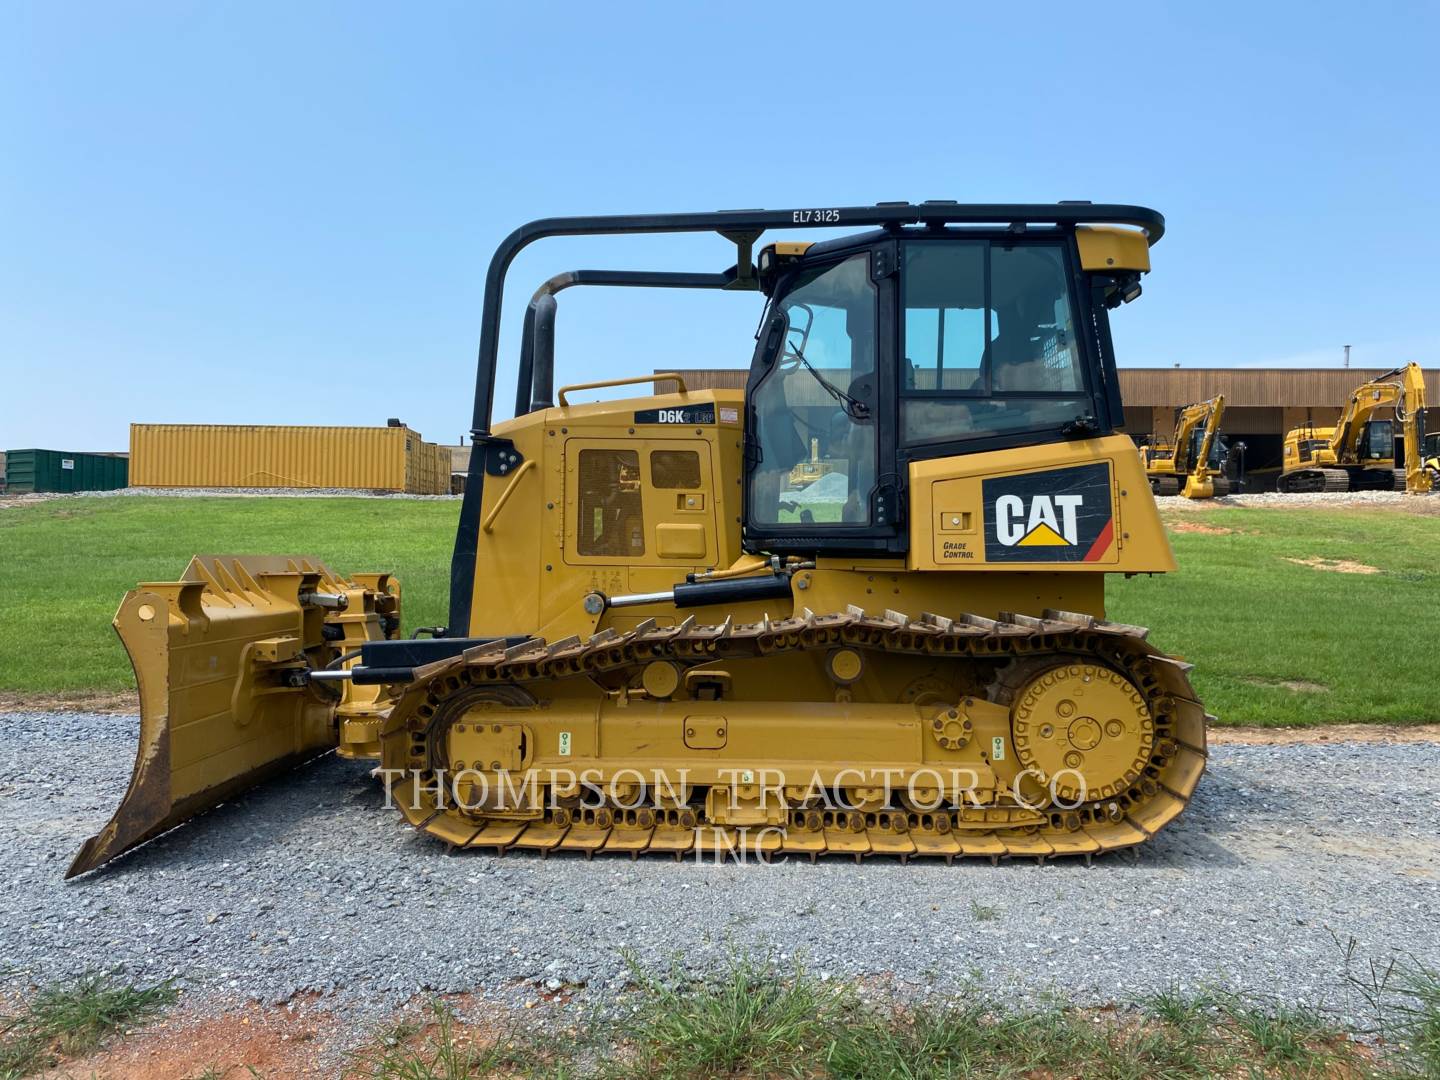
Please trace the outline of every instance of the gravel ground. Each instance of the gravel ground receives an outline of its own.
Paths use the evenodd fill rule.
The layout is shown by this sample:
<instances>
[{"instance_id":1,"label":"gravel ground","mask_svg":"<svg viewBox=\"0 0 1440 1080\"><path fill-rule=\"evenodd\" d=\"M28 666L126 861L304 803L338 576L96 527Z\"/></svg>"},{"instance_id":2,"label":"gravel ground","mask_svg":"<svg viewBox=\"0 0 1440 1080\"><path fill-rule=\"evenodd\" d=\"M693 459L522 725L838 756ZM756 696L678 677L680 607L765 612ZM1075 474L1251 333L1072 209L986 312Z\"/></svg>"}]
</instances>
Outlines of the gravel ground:
<instances>
[{"instance_id":1,"label":"gravel ground","mask_svg":"<svg viewBox=\"0 0 1440 1080\"><path fill-rule=\"evenodd\" d=\"M137 981L176 975L194 999L279 1001L314 990L340 1011L379 1012L422 993L472 990L520 1005L546 987L583 983L589 996L623 984L622 946L648 965L705 968L737 949L793 957L834 978L877 978L902 994L950 993L980 980L997 993L1021 999L1058 989L1083 1002L1122 1001L1165 986L1224 985L1362 1014L1345 978L1345 944L1361 964L1401 954L1440 964L1440 742L1219 746L1189 812L1138 855L1048 865L877 861L731 865L458 853L403 827L363 765L328 757L168 834L107 868L67 885L61 875L81 840L103 823L124 786L133 756L134 717L67 712L0 715L7 736L0 752L0 824L9 840L0 850L0 938L5 944L0 990L119 964Z\"/></svg>"},{"instance_id":2,"label":"gravel ground","mask_svg":"<svg viewBox=\"0 0 1440 1080\"><path fill-rule=\"evenodd\" d=\"M1303 493L1283 494L1276 492L1264 492L1226 496L1209 499L1194 500L1179 496L1156 496L1156 502L1163 509L1202 509L1218 507L1265 508L1296 508L1309 507L1330 508L1347 507L1404 509L1419 512L1440 513L1440 491L1420 495L1397 491L1360 491L1341 493Z\"/></svg>"}]
</instances>

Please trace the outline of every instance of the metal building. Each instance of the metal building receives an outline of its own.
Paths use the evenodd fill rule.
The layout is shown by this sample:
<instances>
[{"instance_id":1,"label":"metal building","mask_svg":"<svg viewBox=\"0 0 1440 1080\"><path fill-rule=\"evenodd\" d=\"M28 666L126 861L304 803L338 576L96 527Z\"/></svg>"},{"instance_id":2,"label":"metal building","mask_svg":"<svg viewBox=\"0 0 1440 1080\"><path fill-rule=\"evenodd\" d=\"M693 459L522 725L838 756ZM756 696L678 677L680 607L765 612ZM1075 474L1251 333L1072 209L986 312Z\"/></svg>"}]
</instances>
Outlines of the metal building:
<instances>
[{"instance_id":1,"label":"metal building","mask_svg":"<svg viewBox=\"0 0 1440 1080\"><path fill-rule=\"evenodd\" d=\"M1386 369L1185 368L1121 368L1119 372L1127 433L1141 441L1156 433L1167 435L1173 430L1177 409L1224 393L1227 405L1222 427L1228 440L1247 443L1247 466L1252 469L1279 468L1284 436L1289 429L1309 421L1321 427L1333 424L1350 393L1357 387L1384 374ZM744 387L748 372L742 369L678 369L690 389ZM1429 414L1429 430L1440 430L1440 369L1426 368L1425 379L1433 401Z\"/></svg>"}]
</instances>

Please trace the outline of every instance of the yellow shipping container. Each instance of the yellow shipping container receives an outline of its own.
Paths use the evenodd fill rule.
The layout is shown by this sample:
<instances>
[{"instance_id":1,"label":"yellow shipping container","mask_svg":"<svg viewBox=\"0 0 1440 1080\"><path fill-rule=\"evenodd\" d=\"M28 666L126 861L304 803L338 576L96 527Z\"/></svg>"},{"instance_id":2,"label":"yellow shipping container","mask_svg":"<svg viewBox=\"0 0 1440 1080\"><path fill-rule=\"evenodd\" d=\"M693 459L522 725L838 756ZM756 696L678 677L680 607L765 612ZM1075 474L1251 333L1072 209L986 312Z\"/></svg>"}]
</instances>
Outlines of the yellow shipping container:
<instances>
[{"instance_id":1,"label":"yellow shipping container","mask_svg":"<svg viewBox=\"0 0 1440 1080\"><path fill-rule=\"evenodd\" d=\"M423 441L418 433L406 427L131 424L129 484L139 487L336 488L432 494L449 494L449 450Z\"/></svg>"}]
</instances>

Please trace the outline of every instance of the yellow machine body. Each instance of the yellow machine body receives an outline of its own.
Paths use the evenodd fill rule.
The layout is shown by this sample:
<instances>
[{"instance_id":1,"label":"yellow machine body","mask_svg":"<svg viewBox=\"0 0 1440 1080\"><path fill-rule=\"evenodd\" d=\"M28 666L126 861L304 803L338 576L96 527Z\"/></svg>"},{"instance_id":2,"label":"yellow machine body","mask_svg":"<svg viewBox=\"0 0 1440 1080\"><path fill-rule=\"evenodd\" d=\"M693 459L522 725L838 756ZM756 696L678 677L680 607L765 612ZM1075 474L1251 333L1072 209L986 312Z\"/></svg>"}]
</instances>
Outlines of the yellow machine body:
<instances>
[{"instance_id":1,"label":"yellow machine body","mask_svg":"<svg viewBox=\"0 0 1440 1080\"><path fill-rule=\"evenodd\" d=\"M1139 450L1153 493L1169 495L1181 494L1188 498L1199 499L1229 494L1229 482L1224 470L1224 459L1216 460L1225 401L1222 394L1206 401L1189 405L1179 411L1173 435L1166 441L1155 436Z\"/></svg>"},{"instance_id":2,"label":"yellow machine body","mask_svg":"<svg viewBox=\"0 0 1440 1080\"><path fill-rule=\"evenodd\" d=\"M738 420L695 428L637 428L632 419L637 409L670 411L713 402L718 417L739 416L744 397L740 391L711 390L551 409L496 426L513 443L526 464L484 492L474 588L487 602L472 613L470 637L505 636L519 625L548 640L682 617L665 602L588 614L577 600L588 594L643 594L667 589L690 575L733 566L741 558L742 439ZM1103 612L1103 572L1158 573L1174 569L1173 555L1129 438L1118 436L912 463L909 553L901 558L824 559L803 577L816 592L797 593L797 601L818 611L875 603L876 590L866 591L866 580L884 574L886 606L918 610L952 610L963 595L968 609L984 614L1006 609L1038 614L1044 607ZM986 558L981 490L984 479L1091 463L1107 466L1111 527L1102 546L1075 562L1062 508L1041 508L1035 522L1045 533L1030 536L1033 502L1013 524L1029 551L1064 555L1052 561L1027 561L1023 572ZM624 508L624 547L601 552L599 543L587 544L586 518L615 505ZM796 604L766 601L726 610L737 621L790 615ZM615 464L617 472L585 471L590 454Z\"/></svg>"},{"instance_id":3,"label":"yellow machine body","mask_svg":"<svg viewBox=\"0 0 1440 1080\"><path fill-rule=\"evenodd\" d=\"M365 642L394 636L399 626L399 584L389 574L359 574L346 580L315 559L299 556L196 556L178 582L144 583L125 595L113 622L135 670L140 706L139 746L130 785L115 815L77 854L67 876L84 872L270 776L335 748L343 733L347 746L378 755L378 725L389 704L384 687L353 687L352 700L341 706L339 690L309 681L305 676Z\"/></svg>"},{"instance_id":4,"label":"yellow machine body","mask_svg":"<svg viewBox=\"0 0 1440 1080\"><path fill-rule=\"evenodd\" d=\"M1360 386L1351 393L1336 424L1328 428L1305 424L1289 430L1284 440L1282 469L1278 484L1280 492L1339 492L1353 490L1402 490L1417 494L1431 491L1435 482L1435 472L1426 469L1423 451L1426 399L1423 369L1414 362ZM1399 424L1404 448L1403 463L1395 461L1394 425Z\"/></svg>"},{"instance_id":5,"label":"yellow machine body","mask_svg":"<svg viewBox=\"0 0 1440 1080\"><path fill-rule=\"evenodd\" d=\"M1440 490L1440 432L1433 432L1425 435L1420 456L1420 466L1424 476L1415 486L1415 490Z\"/></svg>"},{"instance_id":6,"label":"yellow machine body","mask_svg":"<svg viewBox=\"0 0 1440 1080\"><path fill-rule=\"evenodd\" d=\"M1046 228L1017 240L1010 230L863 234L847 246L776 244L761 252L755 272L702 279L728 289L738 280L771 296L748 391L689 391L678 377L648 376L566 388L491 429L476 447L456 542L450 628L437 639L398 638L399 587L388 575L339 575L312 558L198 557L179 583L143 586L126 597L116 622L141 684L141 743L131 787L112 820L79 854L70 873L83 872L285 765L333 747L347 757L376 759L392 800L409 823L453 846L550 851L787 856L1086 856L1140 844L1182 811L1205 767L1205 717L1182 662L1147 642L1145 629L1105 619L1104 576L1164 573L1176 568L1141 459L1110 417L1120 413L1108 351L1108 309L1134 298L1149 261L1147 235L1133 228L1064 224L1079 219L1161 221L1151 210L1029 207ZM907 353L924 361L923 320L932 319L933 375L893 361L867 320L890 309L869 297L944 270L903 295L916 312ZM676 383L675 392L594 402L572 400L585 391L654 380ZM993 296L1003 331L991 340L958 336ZM540 345L521 367L543 399L545 360ZM774 221L828 224L842 211L795 211ZM911 212L884 207L862 211L861 220L885 222ZM535 308L535 342L542 342L554 305ZM970 210L987 225L1026 207ZM894 457L877 430L915 447ZM968 220L964 210L920 208L915 213ZM859 364L842 373L836 342ZM1106 326L1083 350L1075 335Z\"/></svg>"}]
</instances>

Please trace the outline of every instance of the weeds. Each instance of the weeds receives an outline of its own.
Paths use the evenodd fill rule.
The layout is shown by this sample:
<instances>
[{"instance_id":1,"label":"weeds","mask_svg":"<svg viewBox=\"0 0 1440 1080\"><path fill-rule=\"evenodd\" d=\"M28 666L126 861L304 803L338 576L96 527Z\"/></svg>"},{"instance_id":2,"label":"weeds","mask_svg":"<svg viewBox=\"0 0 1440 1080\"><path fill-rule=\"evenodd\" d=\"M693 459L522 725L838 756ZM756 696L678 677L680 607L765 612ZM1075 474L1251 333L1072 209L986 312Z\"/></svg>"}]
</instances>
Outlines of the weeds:
<instances>
[{"instance_id":1,"label":"weeds","mask_svg":"<svg viewBox=\"0 0 1440 1080\"><path fill-rule=\"evenodd\" d=\"M1417 960L1394 960L1382 966L1372 962L1364 977L1350 973L1350 981L1368 1001L1379 1022L1379 1031L1397 1047L1397 1055L1411 1075L1440 1080L1440 972ZM1353 941L1346 950L1347 962L1353 957L1354 945Z\"/></svg>"},{"instance_id":2,"label":"weeds","mask_svg":"<svg viewBox=\"0 0 1440 1080\"><path fill-rule=\"evenodd\" d=\"M402 1021L379 1035L376 1046L353 1057L346 1076L376 1080L477 1080L494 1076L531 1076L543 1069L545 1074L557 1078L575 1075L569 1062L559 1059L549 1039L518 1033L481 1043L457 1025L456 1013L446 1002L438 1000L430 1004L431 1024Z\"/></svg>"},{"instance_id":3,"label":"weeds","mask_svg":"<svg viewBox=\"0 0 1440 1080\"><path fill-rule=\"evenodd\" d=\"M58 1055L82 1055L93 1051L115 1033L155 1017L176 1000L178 993L169 980L143 989L118 982L114 973L86 974L72 981L40 989L19 1013L0 1022L0 1080L26 1076L55 1064Z\"/></svg>"},{"instance_id":4,"label":"weeds","mask_svg":"<svg viewBox=\"0 0 1440 1080\"><path fill-rule=\"evenodd\" d=\"M797 969L790 978L782 978L764 962L734 957L719 979L694 985L673 976L665 982L631 964L632 977L641 994L639 1006L621 1027L621 1039L632 1050L623 1074L663 1078L723 1075L746 1071L760 1075L796 1073L829 1042L829 1031L843 1027L855 1007L851 990L826 984Z\"/></svg>"},{"instance_id":5,"label":"weeds","mask_svg":"<svg viewBox=\"0 0 1440 1080\"><path fill-rule=\"evenodd\" d=\"M1238 998L1227 998L1222 1005L1223 1011L1238 1033L1249 1045L1251 1059L1263 1069L1290 1075L1316 1075L1353 1057L1355 1052L1344 1033L1313 1009L1272 1003L1257 1003Z\"/></svg>"},{"instance_id":6,"label":"weeds","mask_svg":"<svg viewBox=\"0 0 1440 1080\"><path fill-rule=\"evenodd\" d=\"M982 904L971 898L970 903L970 912L973 919L978 922L994 921L998 916L999 912L995 906Z\"/></svg>"},{"instance_id":7,"label":"weeds","mask_svg":"<svg viewBox=\"0 0 1440 1080\"><path fill-rule=\"evenodd\" d=\"M1440 972L1417 962L1396 967L1393 982L1398 1000L1390 1010L1392 1031L1409 1050L1422 1074L1430 1078L1440 1078Z\"/></svg>"},{"instance_id":8,"label":"weeds","mask_svg":"<svg viewBox=\"0 0 1440 1080\"><path fill-rule=\"evenodd\" d=\"M436 1002L426 1024L403 1024L380 1033L371 1049L356 1059L347 1076L380 1080L479 1080L483 1077L644 1077L648 1080L710 1079L716 1077L826 1077L830 1080L869 1080L873 1077L938 1080L944 1077L1084 1077L1088 1080L1183 1080L1187 1077L1440 1077L1433 1063L1440 1034L1440 978L1418 966L1387 972L1384 989L1408 1001L1406 1060L1369 1057L1320 1011L1221 991L1164 991L1129 1008L1079 1009L1058 997L1015 1008L973 989L953 1002L906 1007L868 1004L857 986L832 984L803 970L736 955L713 978L687 979L681 971L647 972L629 958L633 992L587 1022L573 1038L516 1031L492 1041L467 1030L444 1002Z\"/></svg>"}]
</instances>

